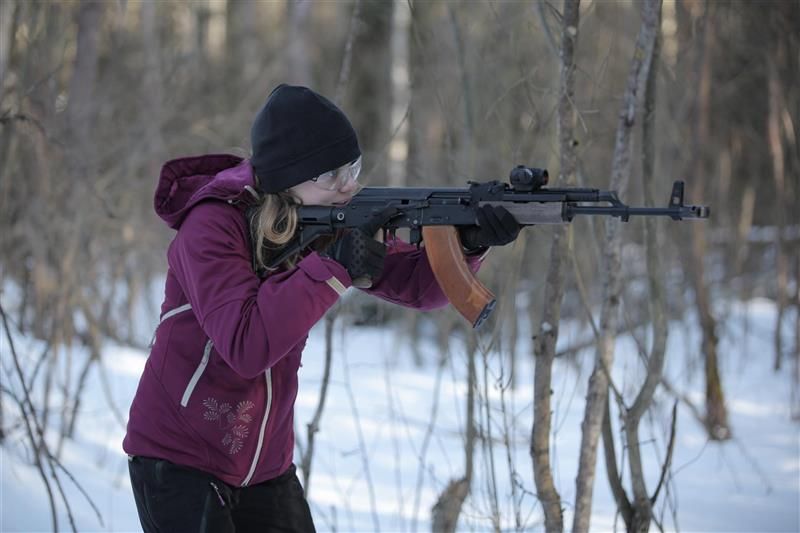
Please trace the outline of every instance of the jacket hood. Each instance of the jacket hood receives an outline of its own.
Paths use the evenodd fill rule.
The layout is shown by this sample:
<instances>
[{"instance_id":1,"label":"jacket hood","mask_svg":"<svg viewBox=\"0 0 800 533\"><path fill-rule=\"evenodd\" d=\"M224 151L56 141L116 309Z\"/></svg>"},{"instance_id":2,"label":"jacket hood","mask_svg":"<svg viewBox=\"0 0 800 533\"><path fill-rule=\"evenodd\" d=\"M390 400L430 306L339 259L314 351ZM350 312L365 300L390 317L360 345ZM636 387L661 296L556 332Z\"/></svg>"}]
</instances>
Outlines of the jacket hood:
<instances>
[{"instance_id":1,"label":"jacket hood","mask_svg":"<svg viewBox=\"0 0 800 533\"><path fill-rule=\"evenodd\" d=\"M154 198L154 207L156 212L167 224L171 228L177 230L192 207L202 201L210 199L220 199L232 204L248 204L256 199L254 176L250 160L227 154L217 154L182 158L171 160L163 165Z\"/></svg>"}]
</instances>

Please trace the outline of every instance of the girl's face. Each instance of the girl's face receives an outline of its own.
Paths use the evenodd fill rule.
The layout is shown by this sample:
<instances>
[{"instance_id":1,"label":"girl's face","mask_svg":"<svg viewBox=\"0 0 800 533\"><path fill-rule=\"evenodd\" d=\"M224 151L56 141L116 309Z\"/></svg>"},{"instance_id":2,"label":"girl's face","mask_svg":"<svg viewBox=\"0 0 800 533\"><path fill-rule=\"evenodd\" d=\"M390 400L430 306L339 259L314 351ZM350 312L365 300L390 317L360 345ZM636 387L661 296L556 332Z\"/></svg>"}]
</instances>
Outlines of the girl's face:
<instances>
[{"instance_id":1,"label":"girl's face","mask_svg":"<svg viewBox=\"0 0 800 533\"><path fill-rule=\"evenodd\" d=\"M343 205L348 203L361 187L357 182L353 182L341 189L331 191L318 187L313 181L306 181L289 189L290 192L300 200L303 205L319 205L323 206L334 205Z\"/></svg>"},{"instance_id":2,"label":"girl's face","mask_svg":"<svg viewBox=\"0 0 800 533\"><path fill-rule=\"evenodd\" d=\"M343 205L349 202L352 198L362 187L357 181L361 166L360 156L356 161L325 173L317 177L290 188L289 191L299 199L303 205Z\"/></svg>"}]
</instances>

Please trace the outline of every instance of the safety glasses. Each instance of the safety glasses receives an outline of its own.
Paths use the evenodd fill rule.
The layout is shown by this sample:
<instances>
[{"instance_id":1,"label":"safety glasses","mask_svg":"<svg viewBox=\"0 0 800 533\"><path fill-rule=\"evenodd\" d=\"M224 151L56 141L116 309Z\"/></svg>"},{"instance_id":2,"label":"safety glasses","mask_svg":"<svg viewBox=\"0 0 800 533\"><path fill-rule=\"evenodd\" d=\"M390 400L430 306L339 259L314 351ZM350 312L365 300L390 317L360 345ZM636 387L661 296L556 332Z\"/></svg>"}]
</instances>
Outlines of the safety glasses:
<instances>
[{"instance_id":1,"label":"safety glasses","mask_svg":"<svg viewBox=\"0 0 800 533\"><path fill-rule=\"evenodd\" d=\"M324 173L309 180L318 187L330 191L340 190L351 183L357 181L361 168L361 156L358 159L348 164L333 170Z\"/></svg>"}]
</instances>

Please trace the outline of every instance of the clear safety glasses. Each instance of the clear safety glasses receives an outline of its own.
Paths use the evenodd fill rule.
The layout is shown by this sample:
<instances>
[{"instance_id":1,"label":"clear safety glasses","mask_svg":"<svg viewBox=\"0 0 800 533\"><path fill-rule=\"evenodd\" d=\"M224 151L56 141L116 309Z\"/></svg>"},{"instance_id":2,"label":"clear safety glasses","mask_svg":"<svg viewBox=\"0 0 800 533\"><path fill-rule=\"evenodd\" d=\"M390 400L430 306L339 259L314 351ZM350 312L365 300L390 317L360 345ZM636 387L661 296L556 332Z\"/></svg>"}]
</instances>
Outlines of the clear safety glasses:
<instances>
[{"instance_id":1,"label":"clear safety glasses","mask_svg":"<svg viewBox=\"0 0 800 533\"><path fill-rule=\"evenodd\" d=\"M361 168L361 156L358 159L348 164L333 170L324 173L314 178L310 179L316 186L329 191L335 191L343 189L347 185L357 181Z\"/></svg>"}]
</instances>

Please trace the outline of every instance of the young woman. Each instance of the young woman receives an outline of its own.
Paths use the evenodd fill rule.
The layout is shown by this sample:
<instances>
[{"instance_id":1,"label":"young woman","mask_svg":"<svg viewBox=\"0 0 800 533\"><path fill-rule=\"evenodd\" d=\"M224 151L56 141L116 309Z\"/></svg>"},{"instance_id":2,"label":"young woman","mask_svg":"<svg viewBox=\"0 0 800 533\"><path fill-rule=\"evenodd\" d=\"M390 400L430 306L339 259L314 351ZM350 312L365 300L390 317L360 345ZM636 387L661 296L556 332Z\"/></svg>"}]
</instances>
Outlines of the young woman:
<instances>
[{"instance_id":1,"label":"young woman","mask_svg":"<svg viewBox=\"0 0 800 533\"><path fill-rule=\"evenodd\" d=\"M293 236L298 224L296 208L299 204L329 205L346 203L357 193L361 156L356 134L347 118L333 103L308 88L280 85L270 95L251 129L252 156L248 161L231 155L209 155L173 160L164 165L155 195L155 212L177 233L167 251L168 269L160 322L131 409L123 447L128 455L131 481L142 528L147 532L314 531L312 518L293 464L293 410L298 384L297 374L309 330L351 285L353 279L367 274L374 282L368 292L392 302L426 311L448 303L434 279L424 251L396 239L383 244L373 238L383 219L287 260L278 270L267 269L269 262ZM504 244L516 238L520 228L506 212L482 211L479 226L468 228L463 237L477 252L469 257L471 268L478 269L480 253L488 246Z\"/></svg>"}]
</instances>

